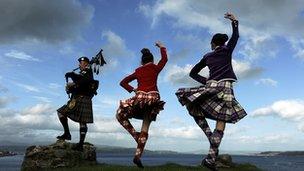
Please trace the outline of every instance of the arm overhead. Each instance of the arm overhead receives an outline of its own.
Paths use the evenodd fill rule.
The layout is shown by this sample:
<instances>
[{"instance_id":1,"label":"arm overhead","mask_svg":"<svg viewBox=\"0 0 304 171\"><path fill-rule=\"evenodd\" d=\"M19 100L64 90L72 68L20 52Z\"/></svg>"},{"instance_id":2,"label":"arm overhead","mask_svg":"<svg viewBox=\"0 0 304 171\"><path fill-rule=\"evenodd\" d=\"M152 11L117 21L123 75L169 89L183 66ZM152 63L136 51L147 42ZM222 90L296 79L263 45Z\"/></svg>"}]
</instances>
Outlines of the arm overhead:
<instances>
[{"instance_id":1,"label":"arm overhead","mask_svg":"<svg viewBox=\"0 0 304 171\"><path fill-rule=\"evenodd\" d=\"M226 13L224 17L230 20L231 20L232 30L232 35L230 39L227 44L227 46L231 52L231 54L234 49L237 43L239 37L238 22L238 21L234 15L230 13Z\"/></svg>"},{"instance_id":2,"label":"arm overhead","mask_svg":"<svg viewBox=\"0 0 304 171\"><path fill-rule=\"evenodd\" d=\"M166 47L159 41L158 40L155 44L156 46L160 48L161 55L161 59L158 63L157 66L160 72L162 69L163 69L166 64L168 60L167 56Z\"/></svg>"}]
</instances>

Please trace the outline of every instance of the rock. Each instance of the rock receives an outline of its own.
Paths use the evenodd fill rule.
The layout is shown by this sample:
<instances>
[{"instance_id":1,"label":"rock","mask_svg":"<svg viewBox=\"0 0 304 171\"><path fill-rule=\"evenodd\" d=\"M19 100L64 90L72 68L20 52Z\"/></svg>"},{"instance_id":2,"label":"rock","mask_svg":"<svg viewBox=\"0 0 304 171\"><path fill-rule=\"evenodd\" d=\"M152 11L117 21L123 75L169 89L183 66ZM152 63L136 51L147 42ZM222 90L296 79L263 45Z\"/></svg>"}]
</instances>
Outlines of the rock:
<instances>
[{"instance_id":1,"label":"rock","mask_svg":"<svg viewBox=\"0 0 304 171\"><path fill-rule=\"evenodd\" d=\"M62 167L72 167L84 165L93 165L97 164L96 157L96 149L93 145L89 143L85 143L83 152L77 151L71 149L75 144L59 140L55 143L47 146L31 146L26 149L26 151L21 170L33 170L48 169L52 169Z\"/></svg>"},{"instance_id":2,"label":"rock","mask_svg":"<svg viewBox=\"0 0 304 171\"><path fill-rule=\"evenodd\" d=\"M227 154L222 154L224 155L219 155L217 158L216 162L216 166L219 168L230 168L235 167L238 165L234 163L233 164L232 158L231 156Z\"/></svg>"}]
</instances>

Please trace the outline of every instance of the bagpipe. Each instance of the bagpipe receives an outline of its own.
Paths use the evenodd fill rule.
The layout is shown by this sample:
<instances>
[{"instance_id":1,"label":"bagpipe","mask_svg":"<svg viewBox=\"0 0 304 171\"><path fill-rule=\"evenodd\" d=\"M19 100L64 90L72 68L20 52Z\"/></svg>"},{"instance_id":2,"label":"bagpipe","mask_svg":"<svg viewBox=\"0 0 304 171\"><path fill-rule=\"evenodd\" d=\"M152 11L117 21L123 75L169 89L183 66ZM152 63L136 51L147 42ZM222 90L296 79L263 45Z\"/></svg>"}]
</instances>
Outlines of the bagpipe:
<instances>
[{"instance_id":1,"label":"bagpipe","mask_svg":"<svg viewBox=\"0 0 304 171\"><path fill-rule=\"evenodd\" d=\"M94 58L93 56L89 62L89 67L93 70L93 74L94 72L97 76L99 73L100 67L107 63L106 62L104 59L102 52L103 50L101 49L95 56ZM74 77L69 77L68 75L69 72L65 74L66 84L66 93L67 93L69 98L71 97L70 94L72 94L78 89L74 88L77 86L76 85L75 83L77 82ZM92 97L95 95L97 95L97 90L99 86L99 81L94 79L92 80L91 80L88 86L89 88L89 95L90 93ZM72 70L73 73L81 68L79 68L79 67ZM71 78L73 82L69 82L69 78Z\"/></svg>"}]
</instances>

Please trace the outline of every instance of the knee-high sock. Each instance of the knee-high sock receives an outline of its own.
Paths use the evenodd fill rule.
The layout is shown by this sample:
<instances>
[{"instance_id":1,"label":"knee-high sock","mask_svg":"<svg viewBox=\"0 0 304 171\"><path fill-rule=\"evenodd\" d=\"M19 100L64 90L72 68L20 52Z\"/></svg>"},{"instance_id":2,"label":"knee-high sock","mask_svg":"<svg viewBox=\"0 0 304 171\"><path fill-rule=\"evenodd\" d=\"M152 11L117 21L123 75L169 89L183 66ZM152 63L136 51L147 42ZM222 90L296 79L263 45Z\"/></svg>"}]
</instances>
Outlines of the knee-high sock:
<instances>
[{"instance_id":1,"label":"knee-high sock","mask_svg":"<svg viewBox=\"0 0 304 171\"><path fill-rule=\"evenodd\" d=\"M194 118L197 124L203 131L207 137L210 143L210 138L212 134L212 132L208 124L208 123L205 118L200 118L196 117Z\"/></svg>"},{"instance_id":2,"label":"knee-high sock","mask_svg":"<svg viewBox=\"0 0 304 171\"><path fill-rule=\"evenodd\" d=\"M148 139L148 133L146 132L141 132L138 139L138 144L135 155L135 158L141 158L141 156L143 152L145 145Z\"/></svg>"},{"instance_id":3,"label":"knee-high sock","mask_svg":"<svg viewBox=\"0 0 304 171\"><path fill-rule=\"evenodd\" d=\"M86 124L80 124L80 136L79 145L83 145L84 143L84 142L86 135L88 129Z\"/></svg>"},{"instance_id":4,"label":"knee-high sock","mask_svg":"<svg viewBox=\"0 0 304 171\"><path fill-rule=\"evenodd\" d=\"M131 135L135 140L137 142L139 135L138 131L137 133L133 126L130 122L127 116L125 115L127 114L121 113L123 112L119 109L118 109L116 117L118 121Z\"/></svg>"},{"instance_id":5,"label":"knee-high sock","mask_svg":"<svg viewBox=\"0 0 304 171\"><path fill-rule=\"evenodd\" d=\"M219 150L218 149L219 147L224 134L223 131L215 129L213 133L210 138L210 143L211 143L207 159L209 162L214 163L216 159L216 158L218 155Z\"/></svg>"},{"instance_id":6,"label":"knee-high sock","mask_svg":"<svg viewBox=\"0 0 304 171\"><path fill-rule=\"evenodd\" d=\"M70 135L70 133L68 123L67 117L62 116L60 117L59 118L59 119L64 129L64 134L66 135Z\"/></svg>"}]
</instances>

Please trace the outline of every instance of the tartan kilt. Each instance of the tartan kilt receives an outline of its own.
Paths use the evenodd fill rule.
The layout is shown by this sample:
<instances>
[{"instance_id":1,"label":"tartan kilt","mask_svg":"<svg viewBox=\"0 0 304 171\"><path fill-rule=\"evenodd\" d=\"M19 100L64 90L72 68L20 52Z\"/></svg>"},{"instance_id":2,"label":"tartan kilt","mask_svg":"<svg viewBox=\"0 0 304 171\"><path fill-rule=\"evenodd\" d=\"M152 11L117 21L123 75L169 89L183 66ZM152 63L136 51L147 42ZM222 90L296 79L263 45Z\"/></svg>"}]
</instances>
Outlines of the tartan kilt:
<instances>
[{"instance_id":1,"label":"tartan kilt","mask_svg":"<svg viewBox=\"0 0 304 171\"><path fill-rule=\"evenodd\" d=\"M57 110L59 117L62 115L67 117L76 122L83 123L93 123L93 116L92 101L90 96L85 96L80 95L73 97L64 105L58 109Z\"/></svg>"},{"instance_id":2,"label":"tartan kilt","mask_svg":"<svg viewBox=\"0 0 304 171\"><path fill-rule=\"evenodd\" d=\"M194 117L205 117L210 119L223 121L229 123L236 123L248 114L246 112L243 108L235 98L233 90L233 86L231 81L221 81L209 80L205 85L197 87L189 88L181 88L175 93L179 101L183 106L185 105L190 115Z\"/></svg>"},{"instance_id":3,"label":"tartan kilt","mask_svg":"<svg viewBox=\"0 0 304 171\"><path fill-rule=\"evenodd\" d=\"M123 117L139 119L143 120L144 117L148 117L151 121L155 121L157 116L162 109L163 111L165 102L160 100L160 96L158 92L157 91L153 91L149 92L137 91L139 92L136 92L135 96L126 100L121 100L120 103L117 113L118 116Z\"/></svg>"}]
</instances>

